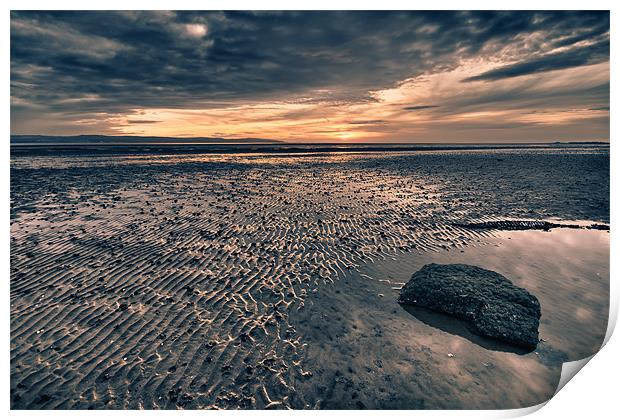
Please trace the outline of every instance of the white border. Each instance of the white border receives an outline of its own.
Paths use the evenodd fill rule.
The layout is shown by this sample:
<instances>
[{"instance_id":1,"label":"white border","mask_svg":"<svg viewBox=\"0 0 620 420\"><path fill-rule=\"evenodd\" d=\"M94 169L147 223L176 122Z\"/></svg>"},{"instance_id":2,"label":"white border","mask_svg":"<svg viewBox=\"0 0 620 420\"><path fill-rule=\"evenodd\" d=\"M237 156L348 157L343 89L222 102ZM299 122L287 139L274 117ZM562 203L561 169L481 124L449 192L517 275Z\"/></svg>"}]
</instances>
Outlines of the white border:
<instances>
[{"instance_id":1,"label":"white border","mask_svg":"<svg viewBox=\"0 0 620 420\"><path fill-rule=\"evenodd\" d=\"M29 0L15 1L9 0L3 15L2 50L6 61L3 67L4 77L2 87L5 99L2 116L2 127L6 136L1 144L4 163L0 170L0 191L5 202L1 212L6 224L9 219L9 158L10 94L10 47L9 28L10 10L45 9L75 10L94 9L101 10L130 9L261 10L328 10L377 10L381 9L414 10L585 10L611 10L611 21L612 33L618 26L618 2L599 0L580 1L574 0L504 0L500 2L489 0L466 1L450 0L438 0L420 2L387 0L378 1L364 0L332 1L322 0L299 0L294 2L279 0L250 1L246 0L217 0L203 1L179 0L173 1L153 0L123 1L117 0L80 2L76 1L35 1ZM578 375L577 379L571 381L541 410L535 412L531 418L548 418L557 417L581 419L586 418L610 418L618 408L617 390L619 367L615 355L620 353L620 340L612 336L607 344ZM531 413L535 408L517 410L491 411L418 411L414 412L400 411L381 413L370 411L332 411L310 412L304 411L284 412L250 411L243 412L233 411L212 412L196 411L170 411L144 412L126 411L110 413L105 411L89 412L89 416L101 419L105 416L167 418L180 416L197 418L206 416L219 418L248 417L260 420L295 416L304 417L313 416L371 418L382 415L406 419L447 418L469 419L514 417ZM2 382L0 398L8 415L17 418L30 418L42 416L54 418L77 418L85 413L78 411L35 412L31 411L9 411L9 246L0 248L0 265L5 275L0 283L0 291L5 317L2 330L5 341L2 347ZM612 239L610 273L612 286L611 295L610 328L615 322L618 311L618 249ZM615 220L618 198L615 188L618 177L617 160L614 151L611 157L611 219ZM611 103L617 96L618 77L612 64ZM612 62L617 57L618 47L614 34L611 49ZM610 140L617 131L617 123L611 118ZM9 244L10 236L7 227L5 244Z\"/></svg>"},{"instance_id":2,"label":"white border","mask_svg":"<svg viewBox=\"0 0 620 420\"><path fill-rule=\"evenodd\" d=\"M151 9L172 10L323 10L598 10L608 10L613 9L614 0L590 0L586 3L578 0L503 0L499 2L495 0L435 0L431 2L423 1L383 0L379 2L375 0L297 0L293 2L284 0L209 0L208 2L195 0L124 0L91 1L87 2L72 0L60 0L52 2L43 0L24 0L20 1L8 0L9 9L18 10L38 9L51 10L147 10Z\"/></svg>"}]
</instances>

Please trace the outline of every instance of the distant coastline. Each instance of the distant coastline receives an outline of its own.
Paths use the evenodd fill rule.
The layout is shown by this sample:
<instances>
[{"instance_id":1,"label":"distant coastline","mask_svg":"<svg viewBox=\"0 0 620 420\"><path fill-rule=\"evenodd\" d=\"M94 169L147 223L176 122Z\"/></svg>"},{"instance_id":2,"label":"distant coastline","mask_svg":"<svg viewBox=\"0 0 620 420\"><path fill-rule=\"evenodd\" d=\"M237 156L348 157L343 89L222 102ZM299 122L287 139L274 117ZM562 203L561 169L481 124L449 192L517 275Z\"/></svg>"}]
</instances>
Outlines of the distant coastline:
<instances>
[{"instance_id":1,"label":"distant coastline","mask_svg":"<svg viewBox=\"0 0 620 420\"><path fill-rule=\"evenodd\" d=\"M550 144L569 144L580 145L578 144L586 145L591 144L595 145L602 144L607 144L607 145L611 142L607 141L556 141Z\"/></svg>"},{"instance_id":2,"label":"distant coastline","mask_svg":"<svg viewBox=\"0 0 620 420\"><path fill-rule=\"evenodd\" d=\"M486 142L482 143L470 142L290 142L279 140L256 138L242 138L238 139L211 137L174 137L152 136L126 136L92 135L57 136L52 135L10 135L10 145L27 145L64 146L68 145L85 146L107 145L112 146L154 146L229 145L281 145L287 147L291 146L314 147L350 147L354 148L367 146L372 147L391 148L395 146L406 147L439 147L444 148L449 147L460 148L473 146L478 147L507 147L532 145L537 146L568 145L608 145L610 141L588 140L564 141L530 142L523 143L517 142Z\"/></svg>"}]
</instances>

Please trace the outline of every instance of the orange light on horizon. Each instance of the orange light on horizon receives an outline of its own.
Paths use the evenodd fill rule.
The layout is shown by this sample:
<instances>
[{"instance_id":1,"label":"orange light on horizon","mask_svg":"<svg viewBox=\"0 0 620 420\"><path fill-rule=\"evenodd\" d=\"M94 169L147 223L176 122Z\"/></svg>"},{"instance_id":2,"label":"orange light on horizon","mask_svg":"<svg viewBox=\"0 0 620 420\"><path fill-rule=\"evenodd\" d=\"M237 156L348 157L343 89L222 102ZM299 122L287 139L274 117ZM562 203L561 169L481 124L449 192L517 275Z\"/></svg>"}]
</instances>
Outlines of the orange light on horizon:
<instances>
[{"instance_id":1,"label":"orange light on horizon","mask_svg":"<svg viewBox=\"0 0 620 420\"><path fill-rule=\"evenodd\" d=\"M217 107L207 104L204 109L135 109L126 115L106 118L113 130L119 134L170 137L210 137L234 139L259 138L298 142L349 142L397 140L401 139L448 138L455 135L471 136L475 139L478 134L467 134L467 130L491 126L497 131L512 126L528 129L567 126L609 117L609 111L604 108L577 108L560 104L537 108L529 103L548 90L580 81L583 85L596 86L606 82L609 69L609 62L492 82L462 82L469 77L499 64L477 60L444 72L407 79L383 90L368 92L374 100L326 101L308 101L313 91L296 98ZM506 95L508 100L516 92L527 92L527 100L520 99L501 101L494 100L497 96ZM605 126L599 122L599 129L604 135ZM487 106L483 99L487 97L491 98ZM84 121L85 126L96 122Z\"/></svg>"}]
</instances>

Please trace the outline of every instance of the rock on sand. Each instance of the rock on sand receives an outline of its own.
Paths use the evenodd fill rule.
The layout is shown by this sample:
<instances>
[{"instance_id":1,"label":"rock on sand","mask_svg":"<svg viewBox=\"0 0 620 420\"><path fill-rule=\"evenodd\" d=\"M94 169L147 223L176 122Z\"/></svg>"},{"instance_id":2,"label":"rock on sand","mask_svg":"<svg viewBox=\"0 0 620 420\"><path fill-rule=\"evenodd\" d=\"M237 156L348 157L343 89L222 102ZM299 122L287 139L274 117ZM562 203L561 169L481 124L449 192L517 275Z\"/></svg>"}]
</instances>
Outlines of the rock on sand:
<instances>
[{"instance_id":1,"label":"rock on sand","mask_svg":"<svg viewBox=\"0 0 620 420\"><path fill-rule=\"evenodd\" d=\"M516 286L509 280L499 273L474 266L459 264L440 265L436 264L428 264L414 274L400 292L399 303L418 306L448 314L472 323L479 334L523 347L529 350L534 350L538 343L538 329L541 312L537 298L524 289Z\"/></svg>"}]
</instances>

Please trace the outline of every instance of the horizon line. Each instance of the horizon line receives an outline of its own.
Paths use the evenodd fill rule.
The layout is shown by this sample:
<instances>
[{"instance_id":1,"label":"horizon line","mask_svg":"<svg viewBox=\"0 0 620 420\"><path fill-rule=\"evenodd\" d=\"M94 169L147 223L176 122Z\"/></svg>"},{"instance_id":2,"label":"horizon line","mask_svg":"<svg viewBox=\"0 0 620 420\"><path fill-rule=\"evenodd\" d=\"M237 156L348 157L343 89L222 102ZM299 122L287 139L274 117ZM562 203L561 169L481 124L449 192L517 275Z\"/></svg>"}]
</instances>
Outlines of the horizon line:
<instances>
[{"instance_id":1,"label":"horizon line","mask_svg":"<svg viewBox=\"0 0 620 420\"><path fill-rule=\"evenodd\" d=\"M12 144L14 137L62 138L73 139L87 137L94 137L114 139L116 138L149 139L159 139L182 140L190 142L199 139L220 141L230 143L236 142L249 144L251 140L258 144L262 142L267 143L302 144L412 144L480 144L543 144L566 143L610 143L610 139L584 139L558 140L554 139L546 140L522 141L518 140L505 140L479 141L472 140L458 141L449 140L441 141L409 141L405 142L401 141L357 141L353 140L345 141L341 140L339 141L311 140L303 142L255 137L234 138L224 137L193 136L189 137L168 136L121 134L117 135L113 134L76 134L68 135L46 134L14 134L10 134Z\"/></svg>"}]
</instances>

